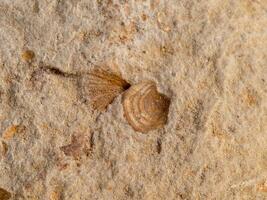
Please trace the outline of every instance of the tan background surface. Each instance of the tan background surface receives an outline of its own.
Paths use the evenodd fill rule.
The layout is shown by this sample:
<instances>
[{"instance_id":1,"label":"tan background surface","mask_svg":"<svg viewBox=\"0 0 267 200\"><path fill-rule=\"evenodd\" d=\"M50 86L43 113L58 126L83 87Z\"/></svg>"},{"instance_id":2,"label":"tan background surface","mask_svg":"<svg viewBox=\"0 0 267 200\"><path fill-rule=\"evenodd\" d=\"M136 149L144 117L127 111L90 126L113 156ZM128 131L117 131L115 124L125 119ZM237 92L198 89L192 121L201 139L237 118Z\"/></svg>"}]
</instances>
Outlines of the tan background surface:
<instances>
[{"instance_id":1,"label":"tan background surface","mask_svg":"<svg viewBox=\"0 0 267 200\"><path fill-rule=\"evenodd\" d=\"M12 193L12 200L36 200L41 199L62 200L122 200L126 199L147 200L191 200L222 199L267 200L267 0L261 0L80 0L0 0L0 187ZM171 98L171 102L168 122L164 128L143 134L134 131L124 118L120 95L109 107L106 112L100 113L92 110L81 94L84 89L75 78L43 70L44 65L59 69L65 73L84 73L96 66L105 66L122 75L124 79L133 84L146 79L155 81L159 90ZM36 56L28 63L21 54L26 50L32 50Z\"/></svg>"}]
</instances>

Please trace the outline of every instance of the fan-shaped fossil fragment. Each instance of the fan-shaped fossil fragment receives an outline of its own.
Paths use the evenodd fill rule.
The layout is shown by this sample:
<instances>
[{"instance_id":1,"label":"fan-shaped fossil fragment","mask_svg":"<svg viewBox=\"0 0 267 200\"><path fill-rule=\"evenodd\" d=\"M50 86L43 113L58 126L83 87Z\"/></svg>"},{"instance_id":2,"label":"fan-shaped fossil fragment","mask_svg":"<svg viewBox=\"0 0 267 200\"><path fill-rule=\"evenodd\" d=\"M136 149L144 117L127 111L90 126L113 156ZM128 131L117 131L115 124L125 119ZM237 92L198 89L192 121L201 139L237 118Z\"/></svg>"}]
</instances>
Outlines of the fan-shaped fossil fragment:
<instances>
[{"instance_id":1,"label":"fan-shaped fossil fragment","mask_svg":"<svg viewBox=\"0 0 267 200\"><path fill-rule=\"evenodd\" d=\"M170 101L166 96L158 92L155 83L151 81L145 81L130 87L125 93L122 100L123 102L124 113L127 120L134 130L139 131L145 133L151 130L162 127L166 124L167 120L168 112Z\"/></svg>"},{"instance_id":2,"label":"fan-shaped fossil fragment","mask_svg":"<svg viewBox=\"0 0 267 200\"><path fill-rule=\"evenodd\" d=\"M117 75L111 73L100 69L90 71L87 76L86 75L83 81L84 81L84 95L85 97L90 103L94 109L102 111L114 100L114 98L124 91L130 87L130 84Z\"/></svg>"}]
</instances>

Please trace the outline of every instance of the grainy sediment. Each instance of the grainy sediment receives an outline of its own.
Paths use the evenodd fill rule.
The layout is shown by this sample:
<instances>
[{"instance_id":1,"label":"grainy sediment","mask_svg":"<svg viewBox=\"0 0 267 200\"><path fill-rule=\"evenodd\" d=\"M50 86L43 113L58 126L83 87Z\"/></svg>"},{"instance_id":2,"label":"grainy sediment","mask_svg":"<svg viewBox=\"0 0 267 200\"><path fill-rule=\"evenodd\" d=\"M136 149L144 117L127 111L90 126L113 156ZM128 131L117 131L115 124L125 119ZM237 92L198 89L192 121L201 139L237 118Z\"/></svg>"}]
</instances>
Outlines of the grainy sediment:
<instances>
[{"instance_id":1,"label":"grainy sediment","mask_svg":"<svg viewBox=\"0 0 267 200\"><path fill-rule=\"evenodd\" d=\"M261 0L125 0L71 0L67 1L53 0L0 0L0 187L9 192L14 200L118 200L126 199L145 200L207 200L251 199L260 200L267 199L267 15L267 0ZM79 81L79 76L87 73L98 66L102 66L121 76L129 83L136 84L144 80L150 80L155 82L160 93L169 97L171 101L167 123L164 127L145 134L134 131L123 116L122 96L118 95L103 113L90 109L83 95L84 87Z\"/></svg>"}]
</instances>

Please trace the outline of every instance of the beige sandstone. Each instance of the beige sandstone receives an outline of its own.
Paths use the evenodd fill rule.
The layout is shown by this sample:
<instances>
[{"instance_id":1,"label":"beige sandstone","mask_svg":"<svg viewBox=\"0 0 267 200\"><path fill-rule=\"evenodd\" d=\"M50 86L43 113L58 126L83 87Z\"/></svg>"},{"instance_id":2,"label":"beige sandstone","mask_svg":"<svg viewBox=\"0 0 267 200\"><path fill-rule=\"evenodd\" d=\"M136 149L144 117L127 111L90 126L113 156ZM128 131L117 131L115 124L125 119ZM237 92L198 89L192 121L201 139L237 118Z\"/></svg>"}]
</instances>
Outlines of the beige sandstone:
<instances>
[{"instance_id":1,"label":"beige sandstone","mask_svg":"<svg viewBox=\"0 0 267 200\"><path fill-rule=\"evenodd\" d=\"M13 200L130 200L267 200L267 21L267 0L0 0L0 188L11 194ZM118 95L103 113L93 110L83 96L84 85L79 84L80 78L89 71L99 66L108 68L121 76L132 85L145 80L151 80L155 82L159 91L169 97L171 101L167 123L164 127L145 134L134 131L125 119L121 101L122 95Z\"/></svg>"}]
</instances>

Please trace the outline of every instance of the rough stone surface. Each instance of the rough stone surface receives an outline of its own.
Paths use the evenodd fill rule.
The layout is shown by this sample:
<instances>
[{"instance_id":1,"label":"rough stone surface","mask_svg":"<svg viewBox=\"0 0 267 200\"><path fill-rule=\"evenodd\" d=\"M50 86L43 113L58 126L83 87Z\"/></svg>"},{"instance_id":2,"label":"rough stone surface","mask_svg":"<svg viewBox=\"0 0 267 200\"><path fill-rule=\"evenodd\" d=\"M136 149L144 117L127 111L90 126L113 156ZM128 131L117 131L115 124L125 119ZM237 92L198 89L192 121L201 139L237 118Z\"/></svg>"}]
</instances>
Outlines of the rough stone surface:
<instances>
[{"instance_id":1,"label":"rough stone surface","mask_svg":"<svg viewBox=\"0 0 267 200\"><path fill-rule=\"evenodd\" d=\"M261 0L73 0L0 0L0 187L11 193L14 200L126 200L196 200L267 199L267 0ZM163 128L144 134L134 131L124 118L120 95L118 96L105 112L100 113L92 110L81 94L84 86L79 84L79 79L91 69L101 65L119 74L132 85L146 79L155 81L160 92L166 94L171 100L167 125Z\"/></svg>"}]
</instances>

